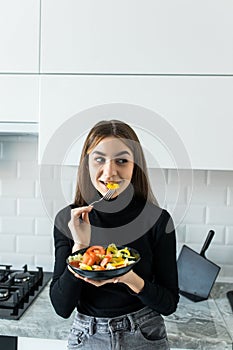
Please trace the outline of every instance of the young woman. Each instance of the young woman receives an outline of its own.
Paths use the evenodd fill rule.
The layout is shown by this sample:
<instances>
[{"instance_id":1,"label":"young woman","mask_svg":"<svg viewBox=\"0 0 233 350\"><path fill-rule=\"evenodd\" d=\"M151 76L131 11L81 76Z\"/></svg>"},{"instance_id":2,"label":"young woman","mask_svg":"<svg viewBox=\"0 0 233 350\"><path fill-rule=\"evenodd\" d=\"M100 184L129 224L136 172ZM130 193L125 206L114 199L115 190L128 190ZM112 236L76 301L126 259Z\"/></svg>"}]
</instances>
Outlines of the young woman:
<instances>
[{"instance_id":1,"label":"young woman","mask_svg":"<svg viewBox=\"0 0 233 350\"><path fill-rule=\"evenodd\" d=\"M166 331L162 315L169 315L175 311L179 300L176 258L176 242L175 233L171 217L166 210L159 208L150 188L143 151L136 134L130 126L120 121L113 120L98 122L89 133L84 144L81 156L78 174L76 194L74 204L68 206L57 214L54 227L55 253L55 264L53 278L50 288L50 297L56 312L67 319L76 308L76 313L68 341L68 349L100 349L136 349L140 350L157 349L165 350L169 349ZM88 246L101 243L105 245L112 243L118 245L124 242L129 247L135 248L140 254L141 260L127 273L122 276L102 281L83 278L67 267L66 259L71 253ZM92 206L88 205L108 191L107 182L118 184L118 188L110 201L102 201Z\"/></svg>"}]
</instances>

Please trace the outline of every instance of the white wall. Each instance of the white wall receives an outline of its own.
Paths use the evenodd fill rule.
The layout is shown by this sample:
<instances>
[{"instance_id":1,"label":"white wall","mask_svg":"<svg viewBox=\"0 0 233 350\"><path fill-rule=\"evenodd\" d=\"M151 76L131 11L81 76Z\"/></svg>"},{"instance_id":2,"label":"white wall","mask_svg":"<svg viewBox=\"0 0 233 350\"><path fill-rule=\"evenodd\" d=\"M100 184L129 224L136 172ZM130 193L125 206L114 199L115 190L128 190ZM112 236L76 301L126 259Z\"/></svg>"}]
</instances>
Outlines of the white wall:
<instances>
[{"instance_id":1,"label":"white wall","mask_svg":"<svg viewBox=\"0 0 233 350\"><path fill-rule=\"evenodd\" d=\"M52 270L53 264L53 246L51 213L55 214L64 203L56 199L56 182L60 180L59 169L55 166L49 166L45 175L46 181L51 182L51 193L46 194L48 199L45 207L41 199L39 180L39 167L37 163L38 138L31 136L0 136L0 264L10 263L20 267L27 262L31 267L40 265L48 270ZM152 168L150 174L153 188L161 206L167 207L174 219L175 223L179 224L177 228L178 252L183 243L190 245L194 249L199 251L209 229L215 230L216 234L206 256L222 267L220 275L221 279L233 279L233 173L229 171L193 171L193 191L190 185L190 171L181 171L178 178L175 170L165 170L161 172ZM62 186L66 202L69 203L72 199L75 187L76 167L66 166L62 171ZM188 201L192 190L192 199L188 208ZM182 215L187 210L186 214L180 223ZM177 193L179 193L179 198L177 203Z\"/></svg>"}]
</instances>

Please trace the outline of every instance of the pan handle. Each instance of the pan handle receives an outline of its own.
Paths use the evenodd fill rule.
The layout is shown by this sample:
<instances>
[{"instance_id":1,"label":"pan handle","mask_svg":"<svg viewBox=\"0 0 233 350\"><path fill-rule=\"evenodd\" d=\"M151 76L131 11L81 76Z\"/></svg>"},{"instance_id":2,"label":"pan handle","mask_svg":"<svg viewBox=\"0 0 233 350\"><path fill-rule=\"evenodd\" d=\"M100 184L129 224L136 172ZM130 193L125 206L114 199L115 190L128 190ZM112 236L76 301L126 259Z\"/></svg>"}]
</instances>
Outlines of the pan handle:
<instances>
[{"instance_id":1,"label":"pan handle","mask_svg":"<svg viewBox=\"0 0 233 350\"><path fill-rule=\"evenodd\" d=\"M204 257L205 259L205 253L207 250L214 236L215 232L212 230L210 230L204 243L200 252L200 255Z\"/></svg>"}]
</instances>

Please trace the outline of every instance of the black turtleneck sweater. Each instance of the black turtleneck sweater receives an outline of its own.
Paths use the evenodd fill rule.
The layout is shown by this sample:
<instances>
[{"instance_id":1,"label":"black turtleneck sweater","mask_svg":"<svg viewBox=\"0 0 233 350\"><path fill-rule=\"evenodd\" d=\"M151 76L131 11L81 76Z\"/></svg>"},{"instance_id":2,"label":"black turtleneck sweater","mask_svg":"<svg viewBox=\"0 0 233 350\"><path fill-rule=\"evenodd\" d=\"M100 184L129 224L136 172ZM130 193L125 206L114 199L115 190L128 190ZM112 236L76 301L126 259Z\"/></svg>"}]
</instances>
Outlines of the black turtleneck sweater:
<instances>
[{"instance_id":1,"label":"black turtleneck sweater","mask_svg":"<svg viewBox=\"0 0 233 350\"><path fill-rule=\"evenodd\" d=\"M81 313L97 317L114 317L136 311L147 305L163 315L169 315L175 311L179 300L176 258L176 242L175 233L171 217L166 210L161 209L155 205L131 198L129 204L124 203L125 197L120 195L115 201L97 203L89 214L90 222L92 226L92 237L91 244L101 244L105 246L109 243L123 244L134 248L140 252L141 259L133 269L145 282L143 289L136 295L129 287L122 283L109 283L97 288L89 283L75 277L67 268L66 260L72 251L73 242L70 231L67 225L70 219L70 211L75 206L71 205L66 207L57 214L54 227L55 261L53 277L50 287L50 298L57 314L65 318L69 317L75 308Z\"/></svg>"}]
</instances>

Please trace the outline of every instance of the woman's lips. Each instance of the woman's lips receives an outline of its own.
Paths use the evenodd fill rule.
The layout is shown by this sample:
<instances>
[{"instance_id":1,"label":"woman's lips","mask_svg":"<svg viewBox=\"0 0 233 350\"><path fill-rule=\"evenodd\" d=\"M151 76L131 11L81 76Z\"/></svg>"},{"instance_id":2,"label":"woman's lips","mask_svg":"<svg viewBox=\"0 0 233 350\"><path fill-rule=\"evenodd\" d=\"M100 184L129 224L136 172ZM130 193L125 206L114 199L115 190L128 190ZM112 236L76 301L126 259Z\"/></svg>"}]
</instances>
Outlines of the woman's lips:
<instances>
[{"instance_id":1,"label":"woman's lips","mask_svg":"<svg viewBox=\"0 0 233 350\"><path fill-rule=\"evenodd\" d=\"M99 180L100 184L101 182L101 187L104 186L106 190L107 188L107 190L109 189L107 185L110 184L117 185L118 187L116 188L119 188L121 183L122 183L122 180L116 181L107 181Z\"/></svg>"}]
</instances>

